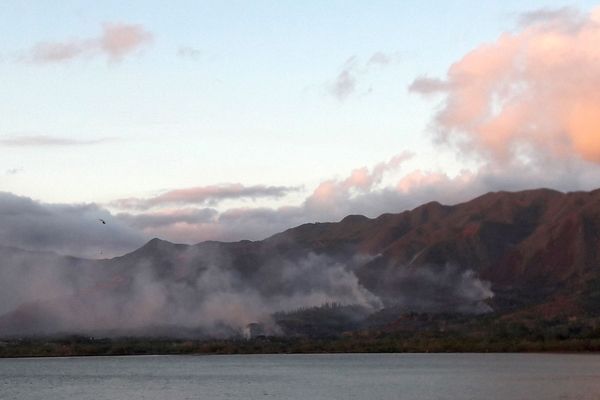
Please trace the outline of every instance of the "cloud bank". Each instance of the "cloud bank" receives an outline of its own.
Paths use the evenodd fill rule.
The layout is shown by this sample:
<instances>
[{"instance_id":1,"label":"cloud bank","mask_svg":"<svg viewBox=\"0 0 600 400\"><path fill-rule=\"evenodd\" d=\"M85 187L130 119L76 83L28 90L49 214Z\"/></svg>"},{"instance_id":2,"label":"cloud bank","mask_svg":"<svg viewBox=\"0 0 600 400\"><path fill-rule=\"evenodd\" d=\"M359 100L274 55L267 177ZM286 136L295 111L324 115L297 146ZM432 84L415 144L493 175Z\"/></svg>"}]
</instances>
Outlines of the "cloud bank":
<instances>
[{"instance_id":1,"label":"cloud bank","mask_svg":"<svg viewBox=\"0 0 600 400\"><path fill-rule=\"evenodd\" d=\"M139 231L128 226L123 222L115 218L107 211L94 204L45 204L26 197L18 196L10 193L0 192L0 245L39 251L54 251L64 254L97 258L109 257L127 252L143 244L146 238ZM99 219L105 220L106 224L99 223Z\"/></svg>"},{"instance_id":2,"label":"cloud bank","mask_svg":"<svg viewBox=\"0 0 600 400\"><path fill-rule=\"evenodd\" d=\"M340 179L332 179L322 182L301 204L284 206L276 208L258 207L231 208L220 212L211 208L186 209L181 213L174 209L162 212L120 213L114 216L127 224L142 230L146 237L156 236L180 243L194 243L207 240L235 241L244 239L259 240L292 227L309 222L319 222L338 221L351 214L360 214L375 218L384 213L395 213L416 207L433 199L446 204L454 204L468 200L490 191L507 190L521 190L544 187L568 191L596 187L600 181L600 170L584 160L537 167L525 166L519 162L503 166L487 165L476 171L466 170L454 176L436 170L408 170L401 178L389 185L374 185L365 190L360 189L364 181L356 179L361 168ZM369 177L377 168L365 169Z\"/></svg>"},{"instance_id":3,"label":"cloud bank","mask_svg":"<svg viewBox=\"0 0 600 400\"><path fill-rule=\"evenodd\" d=\"M295 187L255 185L253 186L247 186L237 183L231 184L223 184L172 190L157 196L150 198L143 199L139 198L129 198L116 200L111 203L111 206L122 209L147 209L155 207L174 205L205 204L215 205L224 200L248 198L254 200L258 198L279 198L284 196L293 191L299 190Z\"/></svg>"}]
</instances>

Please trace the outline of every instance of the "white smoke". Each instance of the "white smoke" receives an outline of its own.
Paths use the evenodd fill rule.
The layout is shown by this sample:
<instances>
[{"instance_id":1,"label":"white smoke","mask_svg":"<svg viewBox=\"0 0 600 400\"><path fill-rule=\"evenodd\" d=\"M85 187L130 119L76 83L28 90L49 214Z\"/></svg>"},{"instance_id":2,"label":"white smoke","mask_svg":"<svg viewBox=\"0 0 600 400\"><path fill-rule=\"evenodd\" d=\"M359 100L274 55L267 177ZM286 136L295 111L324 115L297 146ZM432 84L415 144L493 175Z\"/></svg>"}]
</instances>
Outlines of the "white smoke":
<instances>
[{"instance_id":1,"label":"white smoke","mask_svg":"<svg viewBox=\"0 0 600 400\"><path fill-rule=\"evenodd\" d=\"M472 271L462 271L456 268L408 267L389 268L383 272L381 285L367 288L360 282L356 272L377 257L358 255L342 259L308 252L301 256L271 256L265 261L241 265L233 260L233 255L223 250L200 250L194 246L177 250L169 246L164 258L118 259L103 261L84 261L47 254L37 255L32 261L30 253L18 252L0 262L0 316L0 335L15 334L88 333L111 335L148 335L196 332L214 336L238 332L250 322L259 322L273 326L271 316L277 312L286 312L328 304L357 305L371 312L390 306L401 306L405 309L432 312L448 310L469 313L478 313L491 311L484 301L493 295L489 283L479 280Z\"/></svg>"}]
</instances>

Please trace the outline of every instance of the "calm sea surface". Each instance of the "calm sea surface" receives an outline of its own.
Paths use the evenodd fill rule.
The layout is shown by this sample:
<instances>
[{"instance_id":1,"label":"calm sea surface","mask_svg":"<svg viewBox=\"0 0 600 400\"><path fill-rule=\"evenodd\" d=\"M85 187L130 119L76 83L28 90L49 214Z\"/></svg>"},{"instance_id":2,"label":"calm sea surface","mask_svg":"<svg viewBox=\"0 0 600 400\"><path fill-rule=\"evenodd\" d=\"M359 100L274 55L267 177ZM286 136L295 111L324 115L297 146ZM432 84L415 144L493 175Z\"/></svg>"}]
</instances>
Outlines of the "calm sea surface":
<instances>
[{"instance_id":1,"label":"calm sea surface","mask_svg":"<svg viewBox=\"0 0 600 400\"><path fill-rule=\"evenodd\" d=\"M26 359L0 359L0 399L38 399L42 400L63 399L97 400L108 399L159 399L164 400L187 399L364 399L440 400L445 399L527 400L576 399L600 399L600 355L506 354L376 354L347 354L343 355L260 355L238 356L168 356Z\"/></svg>"}]
</instances>

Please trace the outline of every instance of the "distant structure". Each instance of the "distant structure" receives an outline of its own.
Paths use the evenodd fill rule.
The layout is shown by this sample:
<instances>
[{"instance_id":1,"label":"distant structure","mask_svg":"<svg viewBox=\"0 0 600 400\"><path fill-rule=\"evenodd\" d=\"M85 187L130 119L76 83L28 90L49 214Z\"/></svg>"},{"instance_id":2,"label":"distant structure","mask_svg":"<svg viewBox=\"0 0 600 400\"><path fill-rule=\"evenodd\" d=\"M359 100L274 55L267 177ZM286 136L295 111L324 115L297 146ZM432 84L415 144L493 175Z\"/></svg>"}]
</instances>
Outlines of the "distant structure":
<instances>
[{"instance_id":1,"label":"distant structure","mask_svg":"<svg viewBox=\"0 0 600 400\"><path fill-rule=\"evenodd\" d=\"M249 340L257 338L264 338L265 336L265 330L263 325L259 323L249 323L244 329L243 334L246 339Z\"/></svg>"}]
</instances>

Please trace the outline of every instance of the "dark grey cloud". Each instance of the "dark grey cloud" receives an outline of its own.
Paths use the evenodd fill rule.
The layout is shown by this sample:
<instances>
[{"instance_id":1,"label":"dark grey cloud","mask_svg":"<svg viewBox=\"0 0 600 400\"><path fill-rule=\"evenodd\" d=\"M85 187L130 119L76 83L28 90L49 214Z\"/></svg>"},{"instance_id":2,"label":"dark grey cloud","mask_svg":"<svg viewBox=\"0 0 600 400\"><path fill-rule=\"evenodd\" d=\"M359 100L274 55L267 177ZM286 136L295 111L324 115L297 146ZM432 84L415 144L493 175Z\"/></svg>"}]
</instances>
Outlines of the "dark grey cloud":
<instances>
[{"instance_id":1,"label":"dark grey cloud","mask_svg":"<svg viewBox=\"0 0 600 400\"><path fill-rule=\"evenodd\" d=\"M55 136L43 135L14 135L10 136L4 135L6 136L0 136L0 146L29 147L77 146L100 144L115 140L115 138L102 138L87 140L75 139Z\"/></svg>"},{"instance_id":2,"label":"dark grey cloud","mask_svg":"<svg viewBox=\"0 0 600 400\"><path fill-rule=\"evenodd\" d=\"M47 204L39 202L27 197L18 196L10 193L0 192L0 245L17 247L30 250L52 251L65 254L97 258L120 254L131 250L144 243L146 239L143 234L115 218L106 210L94 204ZM100 223L99 219L105 220L106 224Z\"/></svg>"}]
</instances>

